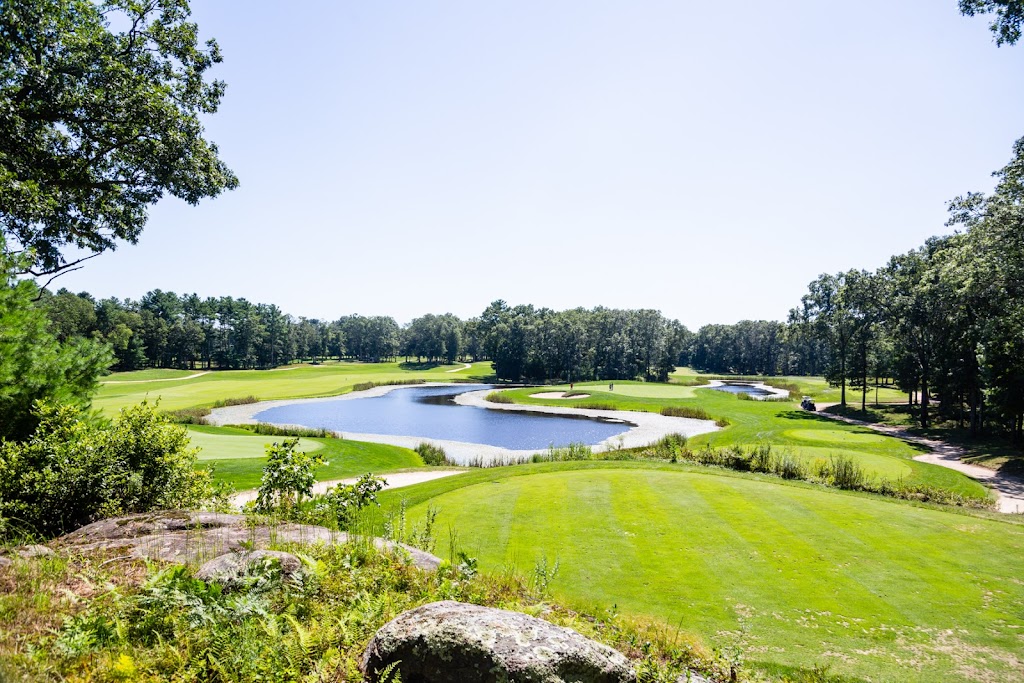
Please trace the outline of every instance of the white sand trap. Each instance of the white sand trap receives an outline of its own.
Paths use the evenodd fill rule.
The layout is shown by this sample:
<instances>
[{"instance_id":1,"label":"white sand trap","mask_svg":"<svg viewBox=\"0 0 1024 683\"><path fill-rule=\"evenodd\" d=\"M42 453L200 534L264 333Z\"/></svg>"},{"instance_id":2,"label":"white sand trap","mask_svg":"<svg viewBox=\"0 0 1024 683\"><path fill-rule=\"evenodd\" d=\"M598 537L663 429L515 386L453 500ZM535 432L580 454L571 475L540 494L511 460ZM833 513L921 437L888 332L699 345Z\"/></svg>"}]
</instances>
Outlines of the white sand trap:
<instances>
[{"instance_id":1,"label":"white sand trap","mask_svg":"<svg viewBox=\"0 0 1024 683\"><path fill-rule=\"evenodd\" d=\"M550 399L576 399L589 398L590 394L576 394L568 397L567 392L541 392L530 396L531 398Z\"/></svg>"}]
</instances>

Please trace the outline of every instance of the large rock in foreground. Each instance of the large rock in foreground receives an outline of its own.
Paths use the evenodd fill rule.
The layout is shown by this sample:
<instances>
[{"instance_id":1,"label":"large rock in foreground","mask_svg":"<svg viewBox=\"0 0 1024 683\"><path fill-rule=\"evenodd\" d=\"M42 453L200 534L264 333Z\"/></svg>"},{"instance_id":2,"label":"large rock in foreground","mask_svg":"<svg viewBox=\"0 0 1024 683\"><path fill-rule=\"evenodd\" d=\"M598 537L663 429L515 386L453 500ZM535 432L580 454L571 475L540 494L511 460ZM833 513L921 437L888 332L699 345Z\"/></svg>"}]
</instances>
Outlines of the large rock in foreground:
<instances>
[{"instance_id":1,"label":"large rock in foreground","mask_svg":"<svg viewBox=\"0 0 1024 683\"><path fill-rule=\"evenodd\" d=\"M524 614L450 601L444 601L425 605L403 613L380 629L371 641L364 656L363 667L368 680L376 682L381 671L395 662L402 681L413 683L445 683L453 681L472 683L616 683L637 681L627 658L611 648L587 638L577 632Z\"/></svg>"},{"instance_id":2,"label":"large rock in foreground","mask_svg":"<svg viewBox=\"0 0 1024 683\"><path fill-rule=\"evenodd\" d=\"M266 548L273 543L342 544L349 540L349 535L319 526L283 523L250 527L244 515L181 511L163 511L105 519L83 527L59 539L61 546L86 550L126 548L133 557L180 563L200 563L232 551ZM399 551L408 555L414 565L422 569L435 570L440 564L440 558L413 547L375 537L372 542L381 550Z\"/></svg>"}]
</instances>

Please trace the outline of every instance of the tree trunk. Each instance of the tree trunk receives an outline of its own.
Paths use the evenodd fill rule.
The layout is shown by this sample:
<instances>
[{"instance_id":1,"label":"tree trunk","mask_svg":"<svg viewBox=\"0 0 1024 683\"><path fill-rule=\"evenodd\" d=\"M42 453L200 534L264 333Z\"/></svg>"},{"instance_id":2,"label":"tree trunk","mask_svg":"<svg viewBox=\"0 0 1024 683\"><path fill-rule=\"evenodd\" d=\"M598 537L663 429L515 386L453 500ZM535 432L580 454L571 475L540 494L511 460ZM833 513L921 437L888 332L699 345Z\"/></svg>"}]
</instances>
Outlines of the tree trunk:
<instances>
[{"instance_id":1,"label":"tree trunk","mask_svg":"<svg viewBox=\"0 0 1024 683\"><path fill-rule=\"evenodd\" d=\"M928 383L927 376L922 378L921 385L921 416L920 420L922 429L927 429L929 421L929 404Z\"/></svg>"}]
</instances>

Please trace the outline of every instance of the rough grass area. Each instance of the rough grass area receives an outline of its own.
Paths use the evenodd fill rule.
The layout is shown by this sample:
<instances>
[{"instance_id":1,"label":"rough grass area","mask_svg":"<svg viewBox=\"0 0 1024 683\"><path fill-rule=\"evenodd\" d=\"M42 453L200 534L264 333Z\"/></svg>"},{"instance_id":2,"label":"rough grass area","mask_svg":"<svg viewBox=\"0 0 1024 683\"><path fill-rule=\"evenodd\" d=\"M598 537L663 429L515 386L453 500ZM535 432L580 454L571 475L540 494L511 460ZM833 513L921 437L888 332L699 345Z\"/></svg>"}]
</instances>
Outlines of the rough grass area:
<instances>
[{"instance_id":1,"label":"rough grass area","mask_svg":"<svg viewBox=\"0 0 1024 683\"><path fill-rule=\"evenodd\" d=\"M230 484L239 491L259 487L263 468L266 464L265 445L282 439L253 434L241 428L223 428L204 426L190 426L190 435L194 444L203 447L196 467L207 469L213 467L213 480ZM327 463L316 470L318 481L359 476L368 472L379 474L398 470L423 467L424 463L418 454L412 450L396 446L331 438L302 438L299 444L306 450L316 450Z\"/></svg>"},{"instance_id":2,"label":"rough grass area","mask_svg":"<svg viewBox=\"0 0 1024 683\"><path fill-rule=\"evenodd\" d=\"M1019 681L1024 665L1024 617L1020 559L1024 554L1024 520L1001 520L991 513L955 512L761 477L675 465L576 462L520 466L473 473L383 494L385 502L407 497L412 521L423 519L429 507L440 509L436 524L457 530L460 547L478 558L484 571L510 566L526 571L542 562L559 564L561 570L550 586L557 597L594 609L657 617L726 649L734 648L745 660L770 672L825 667L852 680L889 681L965 680ZM445 538L440 539L440 553L447 552Z\"/></svg>"},{"instance_id":3,"label":"rough grass area","mask_svg":"<svg viewBox=\"0 0 1024 683\"><path fill-rule=\"evenodd\" d=\"M113 415L119 408L137 403L146 398L161 398L160 409L167 411L213 405L219 401L241 396L257 396L263 400L341 395L353 390L354 385L362 383L385 384L416 380L449 382L468 379L487 380L494 376L489 362L475 363L468 369L461 369L461 364L442 366L418 365L397 363L376 363L328 362L321 365L294 365L271 370L216 371L188 380L156 381L127 384L105 384L101 386L93 403L107 415ZM105 381L129 379L136 377L144 379L167 379L166 374L180 371L142 371L156 375L140 375L136 373L118 373L105 377ZM446 370L458 369L455 373Z\"/></svg>"},{"instance_id":4,"label":"rough grass area","mask_svg":"<svg viewBox=\"0 0 1024 683\"><path fill-rule=\"evenodd\" d=\"M0 570L0 680L65 681L363 681L358 666L366 644L379 627L407 609L438 600L458 600L526 612L575 629L615 647L634 660L645 681L673 681L689 667L697 667L721 681L729 677L731 664L691 638L681 637L670 627L634 622L612 614L584 615L551 601L545 591L546 583L516 572L479 576L470 562L457 558L434 573L421 572L396 555L377 552L368 542L332 547L280 547L301 554L306 564L298 579L284 582L271 565L254 573L247 588L229 592L193 578L191 569L146 564L129 558L103 555L71 556L20 560ZM739 681L749 680L740 670Z\"/></svg>"}]
</instances>

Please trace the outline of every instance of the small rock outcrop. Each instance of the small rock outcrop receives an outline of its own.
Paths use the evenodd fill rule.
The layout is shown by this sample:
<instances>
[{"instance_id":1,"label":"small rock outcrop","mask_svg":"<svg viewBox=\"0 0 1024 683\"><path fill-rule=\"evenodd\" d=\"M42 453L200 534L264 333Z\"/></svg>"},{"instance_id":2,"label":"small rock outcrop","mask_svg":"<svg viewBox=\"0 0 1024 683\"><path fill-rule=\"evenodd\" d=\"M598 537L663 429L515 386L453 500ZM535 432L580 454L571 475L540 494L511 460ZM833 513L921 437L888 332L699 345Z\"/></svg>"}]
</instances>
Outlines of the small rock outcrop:
<instances>
[{"instance_id":1,"label":"small rock outcrop","mask_svg":"<svg viewBox=\"0 0 1024 683\"><path fill-rule=\"evenodd\" d=\"M425 605L403 613L377 631L367 648L363 661L363 669L369 681L376 682L380 671L395 663L402 680L423 683L440 683L454 681L469 683L630 683L637 680L628 658L613 649L585 637L577 632L524 614L451 601L443 601Z\"/></svg>"},{"instance_id":2,"label":"small rock outcrop","mask_svg":"<svg viewBox=\"0 0 1024 683\"><path fill-rule=\"evenodd\" d=\"M293 577L302 569L302 561L293 554L277 551L256 550L226 553L204 563L197 571L195 577L204 581L220 583L229 589L243 584L247 576L251 575L253 568L267 562L277 562L280 566L282 577L287 578Z\"/></svg>"},{"instance_id":3,"label":"small rock outcrop","mask_svg":"<svg viewBox=\"0 0 1024 683\"><path fill-rule=\"evenodd\" d=\"M244 515L204 512L162 511L105 519L86 526L62 537L58 541L61 546L83 551L126 548L133 557L179 563L200 563L233 551L266 548L273 543L342 544L349 540L348 534L317 526L288 523L250 527ZM422 569L436 570L441 561L436 556L413 547L375 537L372 542L381 550L398 550L407 554L414 565Z\"/></svg>"}]
</instances>

